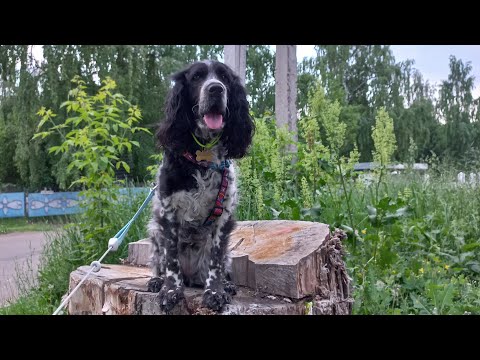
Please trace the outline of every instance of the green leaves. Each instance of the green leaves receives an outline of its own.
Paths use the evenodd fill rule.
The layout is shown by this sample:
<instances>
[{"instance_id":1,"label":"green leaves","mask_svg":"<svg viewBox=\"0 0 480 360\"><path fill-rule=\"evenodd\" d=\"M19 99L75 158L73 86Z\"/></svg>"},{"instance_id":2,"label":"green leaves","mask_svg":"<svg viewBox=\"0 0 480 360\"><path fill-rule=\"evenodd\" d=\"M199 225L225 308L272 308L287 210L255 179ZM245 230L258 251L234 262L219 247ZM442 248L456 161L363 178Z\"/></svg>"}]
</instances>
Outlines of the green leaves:
<instances>
[{"instance_id":1,"label":"green leaves","mask_svg":"<svg viewBox=\"0 0 480 360\"><path fill-rule=\"evenodd\" d=\"M394 131L393 120L389 115L385 108L381 107L377 113L375 126L372 127L372 136L375 149L373 153L373 158L380 166L384 166L390 163L393 154L396 149L396 140Z\"/></svg>"},{"instance_id":2,"label":"green leaves","mask_svg":"<svg viewBox=\"0 0 480 360\"><path fill-rule=\"evenodd\" d=\"M37 113L35 113L41 117L41 119L38 125L37 126L37 131L41 129L45 123L50 122L55 126L54 121L53 123L53 118L57 116L51 111L53 110L48 109L48 111L45 107L41 107ZM43 140L43 138L48 135L46 135L42 137Z\"/></svg>"},{"instance_id":3,"label":"green leaves","mask_svg":"<svg viewBox=\"0 0 480 360\"><path fill-rule=\"evenodd\" d=\"M345 138L346 124L341 122L339 119L341 110L341 107L338 101L331 101L326 98L324 90L318 82L316 89L311 96L310 103L311 114L324 130L326 143L329 146L330 152L339 155L341 149L344 144Z\"/></svg>"},{"instance_id":4,"label":"green leaves","mask_svg":"<svg viewBox=\"0 0 480 360\"><path fill-rule=\"evenodd\" d=\"M393 223L396 220L406 217L409 213L409 208L401 198L393 199L388 196L381 199L375 206L367 205L367 209L368 217L373 226L381 226Z\"/></svg>"},{"instance_id":5,"label":"green leaves","mask_svg":"<svg viewBox=\"0 0 480 360\"><path fill-rule=\"evenodd\" d=\"M52 134L52 131L44 131L46 132L42 132L34 134L34 135L32 139L32 140L35 139L39 138L43 139Z\"/></svg>"},{"instance_id":6,"label":"green leaves","mask_svg":"<svg viewBox=\"0 0 480 360\"><path fill-rule=\"evenodd\" d=\"M117 161L116 168L119 169L121 165L124 169L128 172L130 172L130 168L128 164L123 161L119 161L118 163Z\"/></svg>"},{"instance_id":7,"label":"green leaves","mask_svg":"<svg viewBox=\"0 0 480 360\"><path fill-rule=\"evenodd\" d=\"M99 157L98 161L97 161L99 169L102 171L105 171L107 168L109 164L109 160L107 156L102 156L100 157Z\"/></svg>"},{"instance_id":8,"label":"green leaves","mask_svg":"<svg viewBox=\"0 0 480 360\"><path fill-rule=\"evenodd\" d=\"M84 188L82 205L85 209L81 228L87 240L94 239L96 235L103 233L96 230L103 228L103 224L107 222L112 210L111 200L114 196L112 192L117 189L115 171L122 168L129 173L131 169L129 164L124 160L126 154L132 152L132 146L139 147L139 142L131 140L134 133L140 131L151 133L146 129L133 126L141 119L141 110L136 106L132 106L120 93L111 93L116 87L116 83L110 78L106 78L97 94L91 96L87 94L85 82L77 75L71 82L77 86L69 92L69 99L61 104L59 108L66 108L68 116L62 123L56 124L52 121L55 115L52 111L43 107L37 112L41 119L38 125L39 129L50 123L49 131L37 132L32 139L44 139L55 134L61 135L61 143L50 146L49 152L61 157L60 162L67 161L66 172L74 177L70 185Z\"/></svg>"}]
</instances>

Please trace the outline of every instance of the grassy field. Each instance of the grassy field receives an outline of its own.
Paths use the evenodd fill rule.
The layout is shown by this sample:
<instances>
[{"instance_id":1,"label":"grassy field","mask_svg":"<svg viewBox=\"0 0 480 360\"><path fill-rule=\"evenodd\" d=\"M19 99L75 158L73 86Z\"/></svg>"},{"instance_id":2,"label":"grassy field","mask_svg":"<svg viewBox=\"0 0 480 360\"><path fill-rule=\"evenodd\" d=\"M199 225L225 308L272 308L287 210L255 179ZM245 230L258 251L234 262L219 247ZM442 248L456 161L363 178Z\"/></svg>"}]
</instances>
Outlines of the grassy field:
<instances>
[{"instance_id":1,"label":"grassy field","mask_svg":"<svg viewBox=\"0 0 480 360\"><path fill-rule=\"evenodd\" d=\"M277 129L273 131L263 124L259 124L251 156L240 161L241 174L240 183L241 201L237 215L243 220L266 219L284 219L317 221L345 230L348 235L345 245L347 252L345 259L353 283L354 314L480 314L480 185L458 184L456 179L458 171L453 164L441 163L434 157L426 159L430 167L425 174L407 169L404 173L395 175L382 166L370 174L360 174L352 171L354 163L359 161L354 151L349 158L338 158L338 149L326 148L319 142L310 141L308 132L303 133L306 141L297 143L298 159L293 163L286 150L288 142L284 134ZM316 131L314 121L312 127Z\"/></svg>"},{"instance_id":2,"label":"grassy field","mask_svg":"<svg viewBox=\"0 0 480 360\"><path fill-rule=\"evenodd\" d=\"M12 232L42 231L50 231L62 226L66 223L70 221L69 217L63 216L54 216L50 217L26 218L12 218L0 219L0 234L4 234Z\"/></svg>"},{"instance_id":3,"label":"grassy field","mask_svg":"<svg viewBox=\"0 0 480 360\"><path fill-rule=\"evenodd\" d=\"M317 211L313 214L300 211L299 219L323 222L335 227L343 227L350 235L345 244L347 251L346 261L354 288L354 314L480 314L480 288L479 284L480 264L480 188L467 185L455 185L453 173L432 175L427 182L422 176L414 175L388 176L381 192L383 196L375 203L375 183L368 185L359 180L351 182L351 205L356 235L350 231L345 211L346 207L340 186L320 194ZM101 252L107 241L100 243L97 250L87 251L90 257L81 256L81 249L85 250L86 242L76 226L70 225L56 235L44 254L39 285L29 296L22 297L16 303L1 309L0 314L50 314L58 305L61 297L67 290L69 273L78 266L86 264ZM136 203L124 206L112 224L112 228L121 228L143 198L139 198ZM135 241L144 237L148 214L148 210L130 231L127 241ZM252 215L250 200L244 196L239 209L239 220L262 217ZM120 251L108 257L105 262L115 263L126 256L126 243ZM292 202L284 206L283 214L297 213ZM269 210L263 218L270 219L277 215L278 210ZM268 202L266 184L263 194Z\"/></svg>"},{"instance_id":4,"label":"grassy field","mask_svg":"<svg viewBox=\"0 0 480 360\"><path fill-rule=\"evenodd\" d=\"M263 212L263 219L279 218L317 221L344 229L349 236L345 243L347 253L345 260L353 282L354 314L480 314L480 186L456 185L454 172L440 174L432 174L427 182L423 176L413 174L405 175L385 176L384 183L380 188L380 196L376 199L376 184L367 185L361 181L350 181L346 196L340 183L330 184L328 189L324 188L319 192L314 206L308 209L302 208L302 198L289 194L284 202ZM239 209L244 219L260 218L253 205L253 199L246 198ZM264 203L273 200L273 195L268 196L268 186L260 188ZM350 219L348 208L353 212ZM266 179L260 179L262 185Z\"/></svg>"}]
</instances>

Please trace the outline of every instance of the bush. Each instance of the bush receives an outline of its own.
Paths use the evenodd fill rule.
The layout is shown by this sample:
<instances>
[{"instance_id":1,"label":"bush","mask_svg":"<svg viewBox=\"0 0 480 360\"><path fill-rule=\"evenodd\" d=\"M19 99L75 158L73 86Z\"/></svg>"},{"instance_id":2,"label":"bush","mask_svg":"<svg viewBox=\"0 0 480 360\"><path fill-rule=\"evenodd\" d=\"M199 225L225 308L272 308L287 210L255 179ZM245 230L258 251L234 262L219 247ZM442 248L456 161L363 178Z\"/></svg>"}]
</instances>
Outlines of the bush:
<instances>
[{"instance_id":1,"label":"bush","mask_svg":"<svg viewBox=\"0 0 480 360\"><path fill-rule=\"evenodd\" d=\"M42 117L38 127L38 131L47 123L51 125L48 130L35 134L33 138L44 138L56 133L60 134L63 141L60 145L51 147L49 151L61 155L61 159L67 159L67 174L72 174L74 178L70 186L79 185L83 189L79 194L82 199L81 204L83 211L78 227L85 241L78 244L80 252L78 256L85 262L91 262L104 248L104 240L110 238L116 232L111 219L118 210L117 197L120 184L126 183L122 180L115 179L115 170L122 167L129 173L131 167L121 158L127 152L131 152L133 146L139 146L138 142L131 140L131 136L137 131L150 132L146 129L134 126L141 119L141 112L138 107L132 105L119 93L111 94L116 87L116 83L110 78L102 81L103 85L95 95L87 96L85 82L76 76L72 81L77 86L69 92L70 99L62 104L72 116L67 118L64 123L55 124L54 119L56 115L51 111L42 107L37 114Z\"/></svg>"}]
</instances>

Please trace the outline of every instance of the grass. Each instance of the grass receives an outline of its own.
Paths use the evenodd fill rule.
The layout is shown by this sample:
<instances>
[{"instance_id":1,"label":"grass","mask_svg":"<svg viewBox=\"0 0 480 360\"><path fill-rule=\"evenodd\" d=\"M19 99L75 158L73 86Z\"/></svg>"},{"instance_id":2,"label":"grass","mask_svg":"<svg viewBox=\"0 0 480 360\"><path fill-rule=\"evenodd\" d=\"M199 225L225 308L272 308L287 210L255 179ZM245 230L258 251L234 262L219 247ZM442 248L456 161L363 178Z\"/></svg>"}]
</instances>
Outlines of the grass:
<instances>
[{"instance_id":1,"label":"grass","mask_svg":"<svg viewBox=\"0 0 480 360\"><path fill-rule=\"evenodd\" d=\"M290 211L295 201L287 202L279 215L265 210L265 218L287 218L293 213L301 220L317 221L346 229L349 236L345 243L347 254L345 259L354 290L354 314L480 314L480 188L468 185L459 186L454 183L455 172L443 171L431 174L429 182L415 174L385 177L385 182L380 187L380 200L375 202L376 184L366 185L362 182L349 179L350 198L353 218L358 234L354 235L347 227L348 217L345 211L343 188L340 183L330 185L329 192L322 187L317 198L316 212ZM0 310L0 314L51 314L60 303L61 297L67 292L69 273L79 266L87 264L98 257L106 248L107 238L94 242L95 246L85 238L78 225L79 219L73 218L71 224L50 234L51 238L41 260L38 282L34 283L28 271L18 273L20 296L16 301ZM119 251L106 257L104 263L117 263L127 255L127 243L144 238L149 211L147 208L131 229L124 244ZM144 198L140 195L137 200L117 206L111 217L109 227L112 232L117 232L136 210ZM238 213L240 220L244 220L245 208L251 209L248 196L243 196ZM268 188L268 182L261 180L266 203L272 195ZM255 214L249 210L248 215L255 218Z\"/></svg>"},{"instance_id":2,"label":"grass","mask_svg":"<svg viewBox=\"0 0 480 360\"><path fill-rule=\"evenodd\" d=\"M449 314L480 313L480 241L480 188L467 185L459 187L454 181L456 173L444 169L440 174L433 175L428 183L416 175L393 177L389 177L383 189L383 199L389 199L383 204L376 204L372 202L368 187L359 186L354 191L353 200L357 221L361 221L363 215L368 219L358 228L364 230L357 238L360 242L355 250L351 238L347 245L349 253L346 259L353 280L355 304L353 313L362 314ZM375 217L366 206L375 207L377 212ZM402 214L393 218L391 214Z\"/></svg>"},{"instance_id":3,"label":"grass","mask_svg":"<svg viewBox=\"0 0 480 360\"><path fill-rule=\"evenodd\" d=\"M16 278L18 293L18 297L15 301L0 309L0 315L19 314L19 315L34 314L47 315L52 313L56 307L58 302L66 291L68 284L68 274L76 268L77 262L72 255L75 253L74 248L78 245L79 239L71 227L64 230L55 229L53 233L48 234L49 239L41 257L38 272L38 281L35 281L34 274L31 267L17 269L16 274Z\"/></svg>"},{"instance_id":4,"label":"grass","mask_svg":"<svg viewBox=\"0 0 480 360\"><path fill-rule=\"evenodd\" d=\"M0 234L4 234L14 232L41 231L49 231L54 230L62 226L66 223L70 221L70 216L53 216L51 217L25 218L12 218L0 219Z\"/></svg>"}]
</instances>

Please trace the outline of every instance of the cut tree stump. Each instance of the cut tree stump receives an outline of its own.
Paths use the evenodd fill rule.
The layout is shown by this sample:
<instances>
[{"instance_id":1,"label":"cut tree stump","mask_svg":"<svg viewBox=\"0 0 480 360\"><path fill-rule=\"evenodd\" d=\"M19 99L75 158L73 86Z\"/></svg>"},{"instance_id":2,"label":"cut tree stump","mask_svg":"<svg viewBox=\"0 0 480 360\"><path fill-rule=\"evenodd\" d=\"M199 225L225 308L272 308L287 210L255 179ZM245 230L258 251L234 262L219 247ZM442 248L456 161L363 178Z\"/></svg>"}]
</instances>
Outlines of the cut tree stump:
<instances>
[{"instance_id":1,"label":"cut tree stump","mask_svg":"<svg viewBox=\"0 0 480 360\"><path fill-rule=\"evenodd\" d=\"M222 314L350 314L353 301L350 294L350 280L347 274L343 260L344 255L341 241L346 235L338 229L331 235L327 225L313 222L277 220L279 221L240 221L231 236L230 247L232 258L232 279L239 288L231 303L223 309ZM92 273L71 299L68 310L70 314L161 314L158 303L158 294L147 292L146 284L151 275L149 265L151 243L145 239L129 244L128 265L106 265L97 273ZM186 288L184 301L178 305L170 314L209 314L213 312L201 307L203 289ZM70 290L75 287L89 268L85 265L70 274Z\"/></svg>"},{"instance_id":2,"label":"cut tree stump","mask_svg":"<svg viewBox=\"0 0 480 360\"><path fill-rule=\"evenodd\" d=\"M92 274L70 300L68 310L69 314L88 315L162 315L159 305L158 294L147 292L146 284L151 275L150 270L146 268L135 267L120 265L105 265L98 273ZM305 313L305 301L292 302L292 300L257 294L252 290L240 287L231 304L227 305L221 313L225 315L236 314L269 314L300 315ZM215 314L208 309L201 307L203 289L195 288L185 288L185 300L174 308L170 315L209 314ZM71 289L79 283L90 267L84 266L71 273L70 282Z\"/></svg>"}]
</instances>

